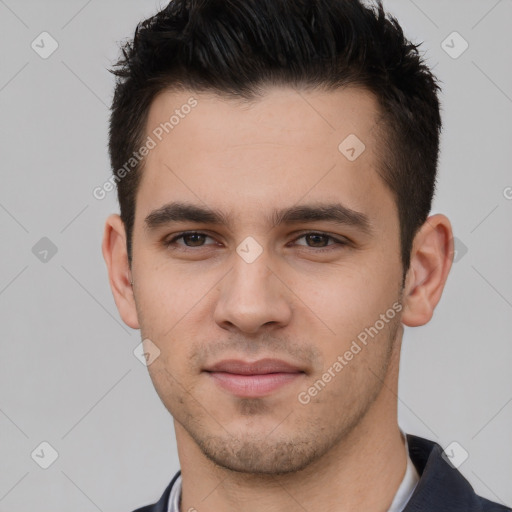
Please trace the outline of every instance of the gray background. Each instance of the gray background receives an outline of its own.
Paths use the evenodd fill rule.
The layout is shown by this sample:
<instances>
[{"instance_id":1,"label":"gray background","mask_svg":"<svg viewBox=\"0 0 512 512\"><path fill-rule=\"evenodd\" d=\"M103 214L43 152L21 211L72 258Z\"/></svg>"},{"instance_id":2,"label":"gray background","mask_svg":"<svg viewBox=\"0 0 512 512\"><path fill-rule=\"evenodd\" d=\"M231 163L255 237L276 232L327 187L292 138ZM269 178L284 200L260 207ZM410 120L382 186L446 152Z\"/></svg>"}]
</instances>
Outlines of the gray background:
<instances>
[{"instance_id":1,"label":"gray background","mask_svg":"<svg viewBox=\"0 0 512 512\"><path fill-rule=\"evenodd\" d=\"M121 322L111 294L100 247L105 217L118 209L114 191L99 202L91 193L110 176L107 148L108 107L113 93L113 78L106 70L118 55L117 42L132 36L136 23L159 9L157 1L52 1L0 0L0 31L2 62L0 70L1 150L0 224L1 228L0 310L2 326L0 382L0 512L41 511L128 511L157 499L179 466L171 418L158 399L144 367L132 354L141 337ZM442 96L444 125L439 185L433 212L445 212L452 220L459 252L434 318L426 327L405 330L399 391L399 421L403 430L437 441L444 447L456 440L470 455L459 469L482 496L512 505L512 285L512 199L512 141L511 0L471 1L384 0L385 5L398 19L413 42L424 41L423 50L444 88ZM455 30L469 43L469 48L456 59L446 53L441 44ZM53 54L44 60L30 46L46 30L60 45ZM51 455L45 447L30 455L45 440L60 456L47 470L36 464ZM461 51L463 41L452 36L444 44L452 53ZM43 253L48 244L49 238L58 251Z\"/></svg>"}]
</instances>

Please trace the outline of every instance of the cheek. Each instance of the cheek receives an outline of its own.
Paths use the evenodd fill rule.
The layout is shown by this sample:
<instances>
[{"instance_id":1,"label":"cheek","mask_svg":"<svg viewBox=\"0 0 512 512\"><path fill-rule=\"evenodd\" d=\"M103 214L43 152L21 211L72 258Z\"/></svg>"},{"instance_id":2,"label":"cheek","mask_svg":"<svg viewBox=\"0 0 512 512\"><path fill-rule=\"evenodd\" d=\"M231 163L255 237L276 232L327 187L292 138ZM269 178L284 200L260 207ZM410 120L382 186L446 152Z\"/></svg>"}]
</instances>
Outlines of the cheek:
<instances>
[{"instance_id":1,"label":"cheek","mask_svg":"<svg viewBox=\"0 0 512 512\"><path fill-rule=\"evenodd\" d=\"M304 276L296 276L294 291L300 299L299 316L303 315L313 321L313 325L317 325L324 331L326 327L333 338L346 341L350 338L356 336L364 328L374 324L398 299L398 274L395 269L380 269L374 264L366 266L351 264L337 267L326 272L318 273L312 279L311 274L304 280Z\"/></svg>"},{"instance_id":2,"label":"cheek","mask_svg":"<svg viewBox=\"0 0 512 512\"><path fill-rule=\"evenodd\" d=\"M303 307L297 315L301 331L310 334L310 343L315 343L322 354L322 368L317 368L310 384L314 385L317 380L332 379L325 394L318 396L318 406L331 400L349 405L351 395L357 402L362 393L371 393L381 385L379 379L369 371L369 367L383 379L395 329L399 323L399 301L398 287L395 277L385 273L379 274L361 273L353 268L351 272L341 273L337 276L333 274L324 282L318 281L318 286L306 302L308 308ZM330 371L331 375L324 373Z\"/></svg>"},{"instance_id":3,"label":"cheek","mask_svg":"<svg viewBox=\"0 0 512 512\"><path fill-rule=\"evenodd\" d=\"M148 367L150 377L159 397L167 409L173 414L180 409L186 400L185 396L187 387L182 375L179 372L179 368L168 367L170 366L165 362L167 358L163 353L158 361L157 360Z\"/></svg>"},{"instance_id":4,"label":"cheek","mask_svg":"<svg viewBox=\"0 0 512 512\"><path fill-rule=\"evenodd\" d=\"M187 268L165 262L161 264L140 264L137 273L138 286L135 287L135 295L142 332L149 336L151 334L156 337L166 337L183 323L187 323L187 318L196 311L204 307L205 302L216 281L215 276L210 276L197 271L192 272ZM154 256L146 259L148 262L156 260Z\"/></svg>"}]
</instances>

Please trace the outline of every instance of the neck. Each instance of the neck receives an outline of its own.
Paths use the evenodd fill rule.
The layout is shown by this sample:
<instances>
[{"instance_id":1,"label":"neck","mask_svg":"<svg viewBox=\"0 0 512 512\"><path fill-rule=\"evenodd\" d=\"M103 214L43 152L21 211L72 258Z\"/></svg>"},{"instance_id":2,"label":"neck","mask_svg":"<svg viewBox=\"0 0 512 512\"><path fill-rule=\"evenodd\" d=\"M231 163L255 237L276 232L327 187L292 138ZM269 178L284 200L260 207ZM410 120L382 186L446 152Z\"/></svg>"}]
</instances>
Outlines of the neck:
<instances>
[{"instance_id":1,"label":"neck","mask_svg":"<svg viewBox=\"0 0 512 512\"><path fill-rule=\"evenodd\" d=\"M238 512L241 508L248 512L265 510L269 512L287 512L291 509L320 510L327 512L346 512L356 510L364 510L368 512L386 512L390 506L406 471L407 454L397 420L398 361L395 357L394 368L390 368L379 395L367 413L345 438L341 439L327 454L299 472L281 475L258 475L234 472L218 466L204 456L197 445L179 423L175 422L175 427L182 477L182 490L181 511L220 512Z\"/></svg>"}]
</instances>

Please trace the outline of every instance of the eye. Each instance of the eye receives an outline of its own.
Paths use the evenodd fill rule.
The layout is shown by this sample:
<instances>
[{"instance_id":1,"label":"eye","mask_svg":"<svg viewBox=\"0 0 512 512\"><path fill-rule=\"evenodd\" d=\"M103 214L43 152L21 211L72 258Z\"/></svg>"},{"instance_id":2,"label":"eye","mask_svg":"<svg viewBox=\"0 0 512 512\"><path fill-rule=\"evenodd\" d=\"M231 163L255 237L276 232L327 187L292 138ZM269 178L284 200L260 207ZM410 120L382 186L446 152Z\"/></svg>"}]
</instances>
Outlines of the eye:
<instances>
[{"instance_id":1,"label":"eye","mask_svg":"<svg viewBox=\"0 0 512 512\"><path fill-rule=\"evenodd\" d=\"M294 240L296 242L297 240L304 239L306 240L306 247L313 249L320 249L315 252L325 252L322 250L332 250L328 247L339 245L337 246L344 246L348 245L348 240L340 239L324 233L320 232L307 232L302 234ZM334 242L332 244L328 244L329 240ZM314 245L309 245L310 242ZM303 244L298 244L304 246Z\"/></svg>"},{"instance_id":2,"label":"eye","mask_svg":"<svg viewBox=\"0 0 512 512\"><path fill-rule=\"evenodd\" d=\"M212 238L205 233L199 232L190 231L188 232L183 232L179 234L164 242L164 245L169 247L175 245L192 248L195 247L201 247L205 245L203 243L205 238ZM183 240L184 244L175 244L179 238ZM211 243L207 245L212 245Z\"/></svg>"}]
</instances>

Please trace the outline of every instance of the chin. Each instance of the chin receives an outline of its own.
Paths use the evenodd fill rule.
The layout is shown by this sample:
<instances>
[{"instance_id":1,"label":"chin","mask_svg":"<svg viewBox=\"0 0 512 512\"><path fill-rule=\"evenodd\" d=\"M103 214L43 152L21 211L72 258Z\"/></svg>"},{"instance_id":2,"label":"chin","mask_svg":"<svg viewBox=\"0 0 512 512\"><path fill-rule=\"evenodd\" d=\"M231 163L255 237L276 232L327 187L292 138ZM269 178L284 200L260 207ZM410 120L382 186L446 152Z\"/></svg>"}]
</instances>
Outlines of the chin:
<instances>
[{"instance_id":1,"label":"chin","mask_svg":"<svg viewBox=\"0 0 512 512\"><path fill-rule=\"evenodd\" d=\"M205 456L216 465L225 469L236 472L256 475L275 475L295 473L306 468L328 451L329 446L316 446L314 440L293 439L293 436L288 436L287 440L270 440L267 434L262 434L251 439L209 437L207 440L195 440L199 447Z\"/></svg>"}]
</instances>

